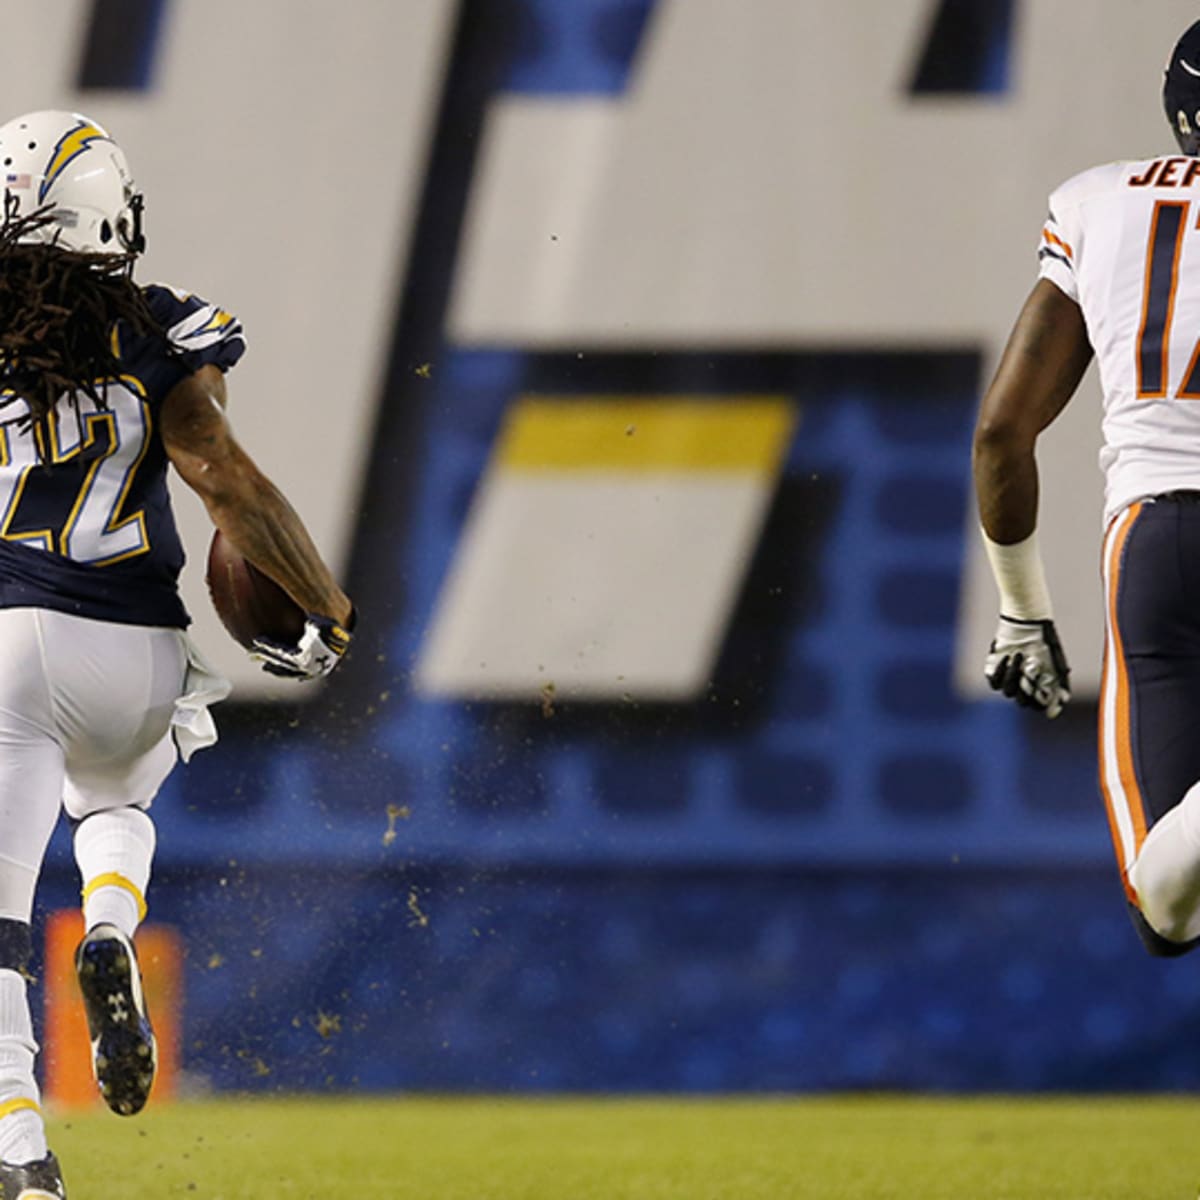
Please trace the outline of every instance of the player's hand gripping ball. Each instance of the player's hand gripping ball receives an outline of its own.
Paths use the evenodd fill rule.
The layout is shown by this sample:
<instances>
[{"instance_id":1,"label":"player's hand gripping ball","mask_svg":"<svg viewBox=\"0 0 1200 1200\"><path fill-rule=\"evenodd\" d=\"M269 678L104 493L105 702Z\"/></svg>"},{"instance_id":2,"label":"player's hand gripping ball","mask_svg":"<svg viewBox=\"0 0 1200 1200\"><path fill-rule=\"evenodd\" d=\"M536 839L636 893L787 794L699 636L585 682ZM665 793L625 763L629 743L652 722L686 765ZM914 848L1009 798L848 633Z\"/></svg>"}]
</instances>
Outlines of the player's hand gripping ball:
<instances>
[{"instance_id":1,"label":"player's hand gripping ball","mask_svg":"<svg viewBox=\"0 0 1200 1200\"><path fill-rule=\"evenodd\" d=\"M1022 620L1001 616L985 662L985 675L991 687L1023 706L1043 711L1051 720L1058 716L1069 699L1069 668L1052 620Z\"/></svg>"},{"instance_id":2,"label":"player's hand gripping ball","mask_svg":"<svg viewBox=\"0 0 1200 1200\"><path fill-rule=\"evenodd\" d=\"M206 582L214 609L228 632L244 648L251 650L257 641L263 638L287 644L297 644L305 629L305 611L277 584L247 561L218 529L214 534L208 554Z\"/></svg>"},{"instance_id":3,"label":"player's hand gripping ball","mask_svg":"<svg viewBox=\"0 0 1200 1200\"><path fill-rule=\"evenodd\" d=\"M337 666L348 648L351 638L351 631L330 618L311 613L305 615L303 633L293 645L264 638L256 639L251 648L251 658L261 663L264 671L281 677L299 680L313 680L327 675Z\"/></svg>"},{"instance_id":4,"label":"player's hand gripping ball","mask_svg":"<svg viewBox=\"0 0 1200 1200\"><path fill-rule=\"evenodd\" d=\"M354 613L345 627L325 615L305 612L286 591L247 561L218 529L209 550L207 581L215 610L228 631L268 673L297 680L311 680L326 676L337 666L348 648L354 623Z\"/></svg>"}]
</instances>

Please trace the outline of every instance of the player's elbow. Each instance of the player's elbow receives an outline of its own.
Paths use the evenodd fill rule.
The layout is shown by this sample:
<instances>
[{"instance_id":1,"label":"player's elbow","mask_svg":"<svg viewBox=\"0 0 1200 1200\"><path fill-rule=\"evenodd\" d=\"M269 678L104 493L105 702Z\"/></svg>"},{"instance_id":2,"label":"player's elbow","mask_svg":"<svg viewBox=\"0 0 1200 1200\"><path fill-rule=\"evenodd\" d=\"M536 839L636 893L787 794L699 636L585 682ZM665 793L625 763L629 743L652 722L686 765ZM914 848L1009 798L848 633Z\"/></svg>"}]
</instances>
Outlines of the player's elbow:
<instances>
[{"instance_id":1,"label":"player's elbow","mask_svg":"<svg viewBox=\"0 0 1200 1200\"><path fill-rule=\"evenodd\" d=\"M204 502L208 507L228 505L233 502L237 491L236 480L232 477L232 473L212 461L201 459L188 463L188 470L180 472L186 483Z\"/></svg>"},{"instance_id":2,"label":"player's elbow","mask_svg":"<svg viewBox=\"0 0 1200 1200\"><path fill-rule=\"evenodd\" d=\"M993 461L1021 457L1032 453L1035 439L1020 421L1008 415L996 413L986 414L981 415L974 432L973 443L973 455L976 461Z\"/></svg>"},{"instance_id":3,"label":"player's elbow","mask_svg":"<svg viewBox=\"0 0 1200 1200\"><path fill-rule=\"evenodd\" d=\"M184 454L173 456L172 461L183 480L200 497L211 514L254 505L263 488L263 481L260 473L251 461L242 454Z\"/></svg>"}]
</instances>

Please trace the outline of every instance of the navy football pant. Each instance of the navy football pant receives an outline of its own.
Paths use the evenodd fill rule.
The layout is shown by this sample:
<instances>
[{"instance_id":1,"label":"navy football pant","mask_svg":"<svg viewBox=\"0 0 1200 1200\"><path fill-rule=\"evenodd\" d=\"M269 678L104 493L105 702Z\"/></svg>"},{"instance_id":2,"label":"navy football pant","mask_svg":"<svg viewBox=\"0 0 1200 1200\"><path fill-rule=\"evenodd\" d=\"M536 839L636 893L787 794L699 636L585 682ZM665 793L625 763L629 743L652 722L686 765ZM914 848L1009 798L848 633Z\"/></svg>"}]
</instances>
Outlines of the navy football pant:
<instances>
[{"instance_id":1,"label":"navy football pant","mask_svg":"<svg viewBox=\"0 0 1200 1200\"><path fill-rule=\"evenodd\" d=\"M1190 787L1200 779L1200 493L1177 493L1133 504L1114 519L1105 538L1103 561L1106 614L1105 654L1099 716L1099 774L1122 878L1131 905L1137 900L1127 875L1151 826L1179 803ZM1150 950L1161 953L1183 948L1173 944L1155 945L1155 935L1136 914L1134 919Z\"/></svg>"}]
</instances>

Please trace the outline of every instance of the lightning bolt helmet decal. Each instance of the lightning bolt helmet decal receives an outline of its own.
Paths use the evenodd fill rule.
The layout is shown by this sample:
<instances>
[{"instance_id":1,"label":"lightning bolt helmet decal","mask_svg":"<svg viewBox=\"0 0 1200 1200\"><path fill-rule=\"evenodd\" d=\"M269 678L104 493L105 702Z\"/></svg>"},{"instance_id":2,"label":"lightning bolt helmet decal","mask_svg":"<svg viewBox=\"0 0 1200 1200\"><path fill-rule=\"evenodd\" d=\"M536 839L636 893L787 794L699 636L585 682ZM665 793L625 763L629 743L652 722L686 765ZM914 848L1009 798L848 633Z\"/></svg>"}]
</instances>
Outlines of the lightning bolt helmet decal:
<instances>
[{"instance_id":1,"label":"lightning bolt helmet decal","mask_svg":"<svg viewBox=\"0 0 1200 1200\"><path fill-rule=\"evenodd\" d=\"M38 194L39 203L44 202L50 189L61 176L68 165L94 142L100 140L107 141L111 140L104 131L81 117L75 126L62 135L55 147L47 164Z\"/></svg>"}]
</instances>

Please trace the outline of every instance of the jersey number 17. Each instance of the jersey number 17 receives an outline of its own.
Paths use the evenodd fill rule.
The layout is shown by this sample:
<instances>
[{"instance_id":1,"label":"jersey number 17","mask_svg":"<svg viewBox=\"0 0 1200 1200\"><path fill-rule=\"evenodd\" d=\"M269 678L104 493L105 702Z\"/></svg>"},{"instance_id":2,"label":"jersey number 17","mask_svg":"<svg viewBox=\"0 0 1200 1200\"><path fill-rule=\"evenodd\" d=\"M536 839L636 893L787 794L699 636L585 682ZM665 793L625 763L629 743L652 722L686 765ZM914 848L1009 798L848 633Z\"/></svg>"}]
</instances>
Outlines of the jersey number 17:
<instances>
[{"instance_id":1,"label":"jersey number 17","mask_svg":"<svg viewBox=\"0 0 1200 1200\"><path fill-rule=\"evenodd\" d=\"M1147 251L1142 312L1137 343L1137 396L1145 399L1164 398L1168 395L1169 347L1179 275L1179 264L1190 205L1187 201L1158 201L1153 211ZM1200 399L1200 340L1194 349L1181 386L1175 394L1179 398Z\"/></svg>"}]
</instances>

